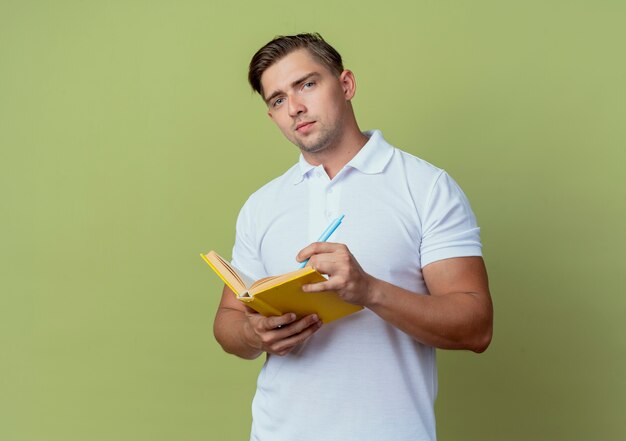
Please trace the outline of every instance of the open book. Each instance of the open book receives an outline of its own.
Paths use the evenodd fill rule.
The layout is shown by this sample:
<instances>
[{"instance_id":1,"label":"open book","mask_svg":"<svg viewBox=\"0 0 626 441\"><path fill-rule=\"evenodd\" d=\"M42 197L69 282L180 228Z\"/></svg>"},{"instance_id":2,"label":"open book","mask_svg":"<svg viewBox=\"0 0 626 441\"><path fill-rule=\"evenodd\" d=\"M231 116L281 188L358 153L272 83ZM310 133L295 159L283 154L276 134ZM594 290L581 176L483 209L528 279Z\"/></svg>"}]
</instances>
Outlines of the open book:
<instances>
[{"instance_id":1,"label":"open book","mask_svg":"<svg viewBox=\"0 0 626 441\"><path fill-rule=\"evenodd\" d=\"M351 304L343 301L336 292L328 291L317 293L306 293L302 291L301 287L306 284L321 282L327 280L324 276L310 267L300 269L281 275L261 279L253 283L240 274L224 259L212 250L210 253L200 255L224 282L236 295L238 299L254 310L265 316L277 316L292 312L300 318L310 314L316 313L324 324L363 309L361 306Z\"/></svg>"}]
</instances>

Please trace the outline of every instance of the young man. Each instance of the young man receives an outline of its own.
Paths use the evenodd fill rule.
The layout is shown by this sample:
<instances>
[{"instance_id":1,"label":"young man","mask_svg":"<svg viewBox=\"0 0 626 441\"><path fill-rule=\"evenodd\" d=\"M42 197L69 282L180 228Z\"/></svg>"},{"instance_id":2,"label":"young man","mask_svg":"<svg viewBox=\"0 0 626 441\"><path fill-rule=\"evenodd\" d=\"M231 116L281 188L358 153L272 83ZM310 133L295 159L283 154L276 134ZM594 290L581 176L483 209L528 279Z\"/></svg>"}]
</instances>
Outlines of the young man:
<instances>
[{"instance_id":1,"label":"young man","mask_svg":"<svg viewBox=\"0 0 626 441\"><path fill-rule=\"evenodd\" d=\"M266 318L244 307L225 286L214 324L215 337L226 351L250 360L265 352L268 358L260 374L253 404L252 439L266 441L321 440L397 441L435 440L434 402L437 390L435 348L468 349L482 353L490 343L492 331L492 306L475 217L463 192L446 172L385 142L380 131L360 132L351 104L356 88L354 74L343 68L340 55L316 33L277 37L258 51L251 61L249 75L251 85L267 103L269 117L301 152L299 163L252 195L242 209L237 224L232 264L256 279L293 270L304 260L329 277L328 281L303 287L307 291L335 290L348 302L364 306L365 310L325 325L314 315L296 320L292 314ZM343 224L333 235L334 243L312 243L330 221L345 213Z\"/></svg>"}]
</instances>

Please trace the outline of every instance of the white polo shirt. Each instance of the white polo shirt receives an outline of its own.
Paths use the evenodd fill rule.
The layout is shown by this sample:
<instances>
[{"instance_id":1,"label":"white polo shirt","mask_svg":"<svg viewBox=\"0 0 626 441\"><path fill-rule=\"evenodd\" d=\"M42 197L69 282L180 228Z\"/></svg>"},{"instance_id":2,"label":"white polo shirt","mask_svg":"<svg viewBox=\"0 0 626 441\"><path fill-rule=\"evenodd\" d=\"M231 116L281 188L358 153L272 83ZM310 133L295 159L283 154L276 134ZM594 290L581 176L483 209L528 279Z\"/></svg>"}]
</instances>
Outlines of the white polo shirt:
<instances>
[{"instance_id":1,"label":"white polo shirt","mask_svg":"<svg viewBox=\"0 0 626 441\"><path fill-rule=\"evenodd\" d=\"M364 132L370 139L362 149L331 181L322 167L310 165L301 156L298 164L254 193L244 205L239 216L232 264L255 279L298 269L295 257L300 250L314 241L333 219L344 213L346 218L328 241L346 244L365 271L375 277L422 295L429 295L422 276L422 268L432 262L452 257L481 256L481 243L475 217L463 192L446 172L414 156L393 147L384 140L380 131ZM263 441L382 441L435 440L434 402L437 392L437 375L434 348L422 344L386 322L370 310L365 310L323 326L306 342L284 357L269 355L260 373L252 406L253 420L251 439Z\"/></svg>"}]
</instances>

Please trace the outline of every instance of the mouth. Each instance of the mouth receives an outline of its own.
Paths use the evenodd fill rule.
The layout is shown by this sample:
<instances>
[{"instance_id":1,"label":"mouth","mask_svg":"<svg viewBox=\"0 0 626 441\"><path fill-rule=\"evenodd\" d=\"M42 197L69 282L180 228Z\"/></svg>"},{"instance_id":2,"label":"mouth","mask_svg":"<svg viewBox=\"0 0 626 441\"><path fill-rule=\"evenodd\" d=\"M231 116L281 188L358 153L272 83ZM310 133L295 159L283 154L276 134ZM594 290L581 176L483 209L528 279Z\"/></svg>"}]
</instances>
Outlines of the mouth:
<instances>
[{"instance_id":1,"label":"mouth","mask_svg":"<svg viewBox=\"0 0 626 441\"><path fill-rule=\"evenodd\" d=\"M296 125L295 130L296 131L300 132L301 131L305 131L311 126L315 123L315 121L311 121L309 122L303 122Z\"/></svg>"}]
</instances>

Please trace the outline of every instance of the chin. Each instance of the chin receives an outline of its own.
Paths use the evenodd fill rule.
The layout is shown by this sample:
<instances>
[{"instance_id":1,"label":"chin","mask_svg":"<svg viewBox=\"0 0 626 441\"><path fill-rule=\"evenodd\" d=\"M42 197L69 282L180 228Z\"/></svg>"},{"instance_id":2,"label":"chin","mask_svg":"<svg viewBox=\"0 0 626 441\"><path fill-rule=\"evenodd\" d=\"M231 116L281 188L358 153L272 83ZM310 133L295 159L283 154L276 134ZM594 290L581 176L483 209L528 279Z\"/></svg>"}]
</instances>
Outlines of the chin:
<instances>
[{"instance_id":1,"label":"chin","mask_svg":"<svg viewBox=\"0 0 626 441\"><path fill-rule=\"evenodd\" d=\"M312 139L307 142L298 141L297 144L300 149L304 152L311 153L317 153L327 149L330 143L329 140L323 137L317 137L317 139Z\"/></svg>"},{"instance_id":2,"label":"chin","mask_svg":"<svg viewBox=\"0 0 626 441\"><path fill-rule=\"evenodd\" d=\"M322 151L326 149L328 145L305 145L301 143L298 143L299 148L304 152L309 153L317 153Z\"/></svg>"}]
</instances>

